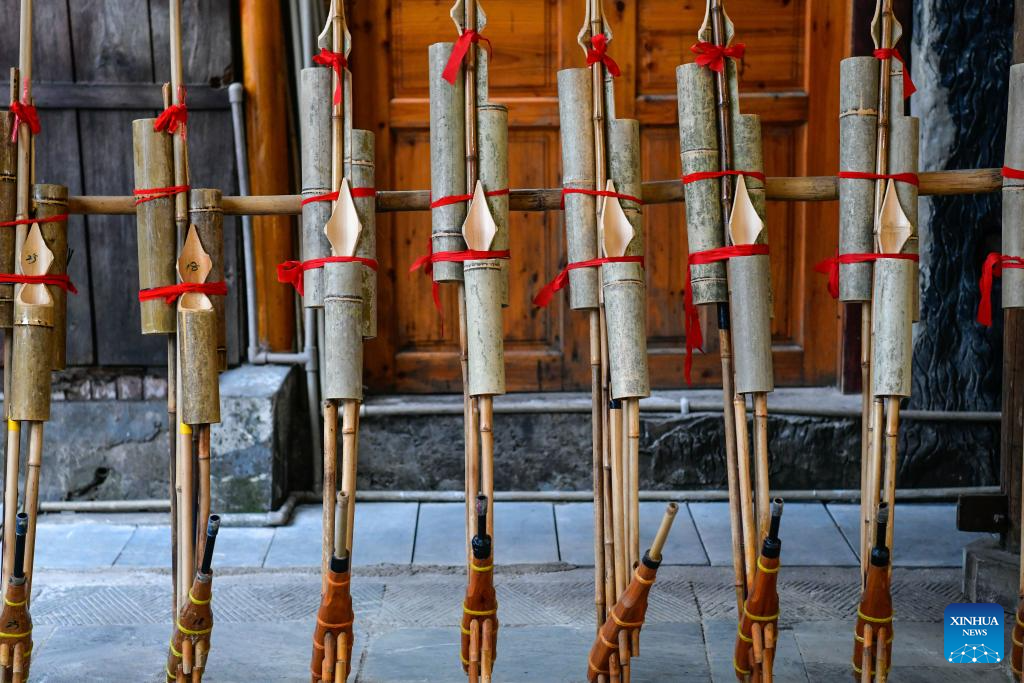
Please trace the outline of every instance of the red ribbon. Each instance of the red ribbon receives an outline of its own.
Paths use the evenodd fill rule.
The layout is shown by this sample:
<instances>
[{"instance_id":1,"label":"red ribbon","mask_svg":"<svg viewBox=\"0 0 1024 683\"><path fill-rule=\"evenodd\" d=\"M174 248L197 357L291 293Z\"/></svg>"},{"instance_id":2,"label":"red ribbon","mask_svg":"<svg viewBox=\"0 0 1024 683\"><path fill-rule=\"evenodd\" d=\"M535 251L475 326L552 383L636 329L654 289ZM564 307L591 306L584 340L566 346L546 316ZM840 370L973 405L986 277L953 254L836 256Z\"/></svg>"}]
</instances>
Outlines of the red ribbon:
<instances>
[{"instance_id":1,"label":"red ribbon","mask_svg":"<svg viewBox=\"0 0 1024 683\"><path fill-rule=\"evenodd\" d=\"M730 176L746 176L758 179L762 182L766 182L766 177L764 173L752 171L732 170L724 170L720 171L714 171L696 172L682 175L681 180L684 185L699 181Z\"/></svg>"},{"instance_id":2,"label":"red ribbon","mask_svg":"<svg viewBox=\"0 0 1024 683\"><path fill-rule=\"evenodd\" d=\"M433 264L439 262L463 262L473 260L496 259L510 259L510 250L474 250L470 249L458 251L436 253L432 251L432 241L428 241L428 253L416 259L409 269L410 274L421 268L425 275L431 276L432 284L432 296L435 307L440 314L441 308L438 283L432 279Z\"/></svg>"},{"instance_id":3,"label":"red ribbon","mask_svg":"<svg viewBox=\"0 0 1024 683\"><path fill-rule=\"evenodd\" d=\"M301 200L300 205L304 206L311 203L320 202L337 201L339 192L337 191L312 196ZM350 188L350 193L353 198L372 197L376 197L376 189L372 187L360 187L356 188Z\"/></svg>"},{"instance_id":4,"label":"red ribbon","mask_svg":"<svg viewBox=\"0 0 1024 683\"><path fill-rule=\"evenodd\" d=\"M916 87L913 82L911 76L904 60L897 49L895 48L881 48L874 50L873 55L880 60L891 59L893 58L900 62L903 67L902 76L903 74L904 95L904 99L908 98L916 91Z\"/></svg>"},{"instance_id":5,"label":"red ribbon","mask_svg":"<svg viewBox=\"0 0 1024 683\"><path fill-rule=\"evenodd\" d=\"M458 203L472 201L473 194L463 194L461 195L450 195L437 200L432 200L430 204L430 209L438 208ZM507 188L485 192L485 197L490 197L508 195L511 191Z\"/></svg>"},{"instance_id":6,"label":"red ribbon","mask_svg":"<svg viewBox=\"0 0 1024 683\"><path fill-rule=\"evenodd\" d=\"M1001 276L1003 269L1019 269L1024 268L1024 257L1004 255L997 253L990 253L984 261L979 286L981 297L976 318L979 323L987 327L992 326L992 313L991 292L993 284L993 278Z\"/></svg>"},{"instance_id":7,"label":"red ribbon","mask_svg":"<svg viewBox=\"0 0 1024 683\"><path fill-rule=\"evenodd\" d=\"M66 221L68 218L68 214L64 213L44 218L32 218L12 220L13 221L0 222L0 227L14 227L20 225L29 225L35 223L49 223Z\"/></svg>"},{"instance_id":8,"label":"red ribbon","mask_svg":"<svg viewBox=\"0 0 1024 683\"><path fill-rule=\"evenodd\" d=\"M360 263L376 271L379 263L373 259L354 256L330 256L302 261L290 260L277 265L277 278L278 282L292 285L300 296L304 295L304 280L303 275L305 271L322 268L326 263L345 263L349 262Z\"/></svg>"},{"instance_id":9,"label":"red ribbon","mask_svg":"<svg viewBox=\"0 0 1024 683\"><path fill-rule=\"evenodd\" d=\"M533 299L534 306L546 307L550 302L555 294L566 286L569 280L569 272L576 269L596 267L609 263L638 263L644 268L644 256L622 256L618 257L607 257L591 259L567 264L554 279L547 283Z\"/></svg>"},{"instance_id":10,"label":"red ribbon","mask_svg":"<svg viewBox=\"0 0 1024 683\"><path fill-rule=\"evenodd\" d=\"M916 186L920 185L919 176L915 173L882 174L851 171L841 171L837 174L837 178L850 179L881 180L892 180L909 184Z\"/></svg>"},{"instance_id":11,"label":"red ribbon","mask_svg":"<svg viewBox=\"0 0 1024 683\"><path fill-rule=\"evenodd\" d=\"M165 131L169 134L174 134L180 127L183 140L186 136L186 128L188 117L188 112L185 100L185 87L179 87L179 104L173 104L166 108L157 118L154 123L154 131Z\"/></svg>"},{"instance_id":12,"label":"red ribbon","mask_svg":"<svg viewBox=\"0 0 1024 683\"><path fill-rule=\"evenodd\" d=\"M185 185L173 186L152 188L134 189L132 194L136 196L135 205L163 198L171 197L189 190L191 186Z\"/></svg>"},{"instance_id":13,"label":"red ribbon","mask_svg":"<svg viewBox=\"0 0 1024 683\"><path fill-rule=\"evenodd\" d=\"M491 44L489 40L481 35L476 30L466 30L461 33L459 38L454 45L451 55L442 74L442 78L454 86L458 71L468 51L471 44L477 43L482 40L487 44L489 54L491 50Z\"/></svg>"},{"instance_id":14,"label":"red ribbon","mask_svg":"<svg viewBox=\"0 0 1024 683\"><path fill-rule=\"evenodd\" d=\"M736 42L733 46L723 47L703 40L690 47L691 52L697 55L696 62L699 66L706 67L715 72L720 73L725 69L725 57L742 60L745 53L745 44Z\"/></svg>"},{"instance_id":15,"label":"red ribbon","mask_svg":"<svg viewBox=\"0 0 1024 683\"><path fill-rule=\"evenodd\" d=\"M1002 177L1012 179L1024 180L1024 170L1015 169L1004 165L1001 172Z\"/></svg>"},{"instance_id":16,"label":"red ribbon","mask_svg":"<svg viewBox=\"0 0 1024 683\"><path fill-rule=\"evenodd\" d=\"M183 282L172 285L144 289L139 291L139 302L163 298L166 304L171 305L183 294L194 292L210 295L226 296L228 291L226 282L222 281L195 283Z\"/></svg>"},{"instance_id":17,"label":"red ribbon","mask_svg":"<svg viewBox=\"0 0 1024 683\"><path fill-rule=\"evenodd\" d=\"M13 100L10 105L10 109L14 116L14 122L11 139L11 144L16 143L20 124L24 124L28 126L32 135L38 135L41 130L41 126L36 107L31 104Z\"/></svg>"},{"instance_id":18,"label":"red ribbon","mask_svg":"<svg viewBox=\"0 0 1024 683\"><path fill-rule=\"evenodd\" d=\"M600 33L591 37L591 41L592 48L587 50L586 63L588 67L596 63L602 63L613 77L619 77L621 74L621 70L617 63L607 54L608 46L608 40L606 35Z\"/></svg>"},{"instance_id":19,"label":"red ribbon","mask_svg":"<svg viewBox=\"0 0 1024 683\"><path fill-rule=\"evenodd\" d=\"M581 194L598 197L612 197L632 201L640 204L644 204L641 198L635 196L604 190L594 190L579 188L563 188L561 194L561 208L564 209L565 196L569 194Z\"/></svg>"},{"instance_id":20,"label":"red ribbon","mask_svg":"<svg viewBox=\"0 0 1024 683\"><path fill-rule=\"evenodd\" d=\"M68 275L64 274L33 275L15 274L0 274L0 283L31 284L40 284L57 286L64 290L73 294L78 294L78 290L75 288Z\"/></svg>"},{"instance_id":21,"label":"red ribbon","mask_svg":"<svg viewBox=\"0 0 1024 683\"><path fill-rule=\"evenodd\" d=\"M691 374L693 349L703 347L703 338L699 318L698 310L693 302L691 286L685 286L684 291L684 319L686 350L684 366L684 374L687 385L691 383ZM753 244L751 245L735 245L711 249L690 254L688 261L687 272L692 265L703 265L727 260L731 258L769 254L769 247L765 244Z\"/></svg>"},{"instance_id":22,"label":"red ribbon","mask_svg":"<svg viewBox=\"0 0 1024 683\"><path fill-rule=\"evenodd\" d=\"M835 256L825 259L814 266L816 272L827 275L828 279L827 287L832 298L837 299L839 295L839 283L840 265L872 262L883 259L889 259L906 260L919 262L919 254L857 253L840 254L837 252Z\"/></svg>"},{"instance_id":23,"label":"red ribbon","mask_svg":"<svg viewBox=\"0 0 1024 683\"><path fill-rule=\"evenodd\" d=\"M335 105L341 104L342 88L342 69L348 66L347 61L344 55L338 52L334 52L326 48L321 48L320 53L313 56L312 61L316 64L332 68L338 80L334 94L333 101Z\"/></svg>"}]
</instances>

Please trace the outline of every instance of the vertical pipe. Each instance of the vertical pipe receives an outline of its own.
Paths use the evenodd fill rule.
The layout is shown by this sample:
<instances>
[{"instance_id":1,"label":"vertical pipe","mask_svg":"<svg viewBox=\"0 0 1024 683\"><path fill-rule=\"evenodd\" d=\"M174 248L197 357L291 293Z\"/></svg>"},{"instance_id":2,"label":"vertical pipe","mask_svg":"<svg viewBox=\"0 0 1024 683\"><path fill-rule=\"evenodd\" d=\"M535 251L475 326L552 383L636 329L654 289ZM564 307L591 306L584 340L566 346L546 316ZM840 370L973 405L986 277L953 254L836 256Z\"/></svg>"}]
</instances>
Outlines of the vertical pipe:
<instances>
[{"instance_id":1,"label":"vertical pipe","mask_svg":"<svg viewBox=\"0 0 1024 683\"><path fill-rule=\"evenodd\" d=\"M342 491L347 497L348 506L345 512L347 521L346 530L346 546L349 551L350 559L353 551L354 517L358 452L359 400L345 399L342 403L342 462L343 466L342 475Z\"/></svg>"},{"instance_id":2,"label":"vertical pipe","mask_svg":"<svg viewBox=\"0 0 1024 683\"><path fill-rule=\"evenodd\" d=\"M13 569L15 542L16 516L18 508L18 475L20 455L20 423L15 420L7 419L7 428L4 521L3 563L3 581L5 590Z\"/></svg>"},{"instance_id":3,"label":"vertical pipe","mask_svg":"<svg viewBox=\"0 0 1024 683\"><path fill-rule=\"evenodd\" d=\"M324 426L323 449L322 523L322 590L326 590L326 584L334 533L334 520L333 507L337 489L337 434L338 406L336 401L328 399L323 404Z\"/></svg>"},{"instance_id":4,"label":"vertical pipe","mask_svg":"<svg viewBox=\"0 0 1024 683\"><path fill-rule=\"evenodd\" d=\"M757 539L761 541L769 528L770 516L770 505L769 466L767 393L757 391L754 395L755 425L755 463L757 475L757 495L758 527L761 533Z\"/></svg>"},{"instance_id":5,"label":"vertical pipe","mask_svg":"<svg viewBox=\"0 0 1024 683\"><path fill-rule=\"evenodd\" d=\"M738 480L740 513L742 524L743 544L745 556L744 561L746 573L746 585L748 590L752 587L754 574L755 556L757 551L755 538L756 534L754 517L749 457L738 458ZM736 394L733 399L733 407L737 442L747 443L748 439L748 433L745 400L743 396ZM746 454L746 449L738 449L738 453Z\"/></svg>"},{"instance_id":6,"label":"vertical pipe","mask_svg":"<svg viewBox=\"0 0 1024 683\"><path fill-rule=\"evenodd\" d=\"M41 466L44 422L38 421L30 421L29 426L30 431L25 490L25 501L24 508L29 518L25 544L24 571L27 577L26 600L31 600L31 587L33 575L35 539L36 535L36 523L38 515L39 483L39 478Z\"/></svg>"}]
</instances>

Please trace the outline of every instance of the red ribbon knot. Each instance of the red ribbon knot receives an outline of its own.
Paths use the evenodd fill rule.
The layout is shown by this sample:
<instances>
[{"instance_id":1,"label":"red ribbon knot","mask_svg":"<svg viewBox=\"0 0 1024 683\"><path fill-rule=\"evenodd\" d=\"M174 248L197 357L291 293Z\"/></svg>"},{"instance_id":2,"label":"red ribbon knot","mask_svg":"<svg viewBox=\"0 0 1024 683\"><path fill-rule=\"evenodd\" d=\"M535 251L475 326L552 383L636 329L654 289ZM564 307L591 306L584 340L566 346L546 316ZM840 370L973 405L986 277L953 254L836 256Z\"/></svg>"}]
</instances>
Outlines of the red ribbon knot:
<instances>
[{"instance_id":1,"label":"red ribbon knot","mask_svg":"<svg viewBox=\"0 0 1024 683\"><path fill-rule=\"evenodd\" d=\"M586 61L587 67L600 62L609 72L614 77L619 77L621 74L621 69L611 56L607 55L608 45L607 35L599 33L599 34L592 36L590 41L592 48L587 49Z\"/></svg>"},{"instance_id":2,"label":"red ribbon knot","mask_svg":"<svg viewBox=\"0 0 1024 683\"><path fill-rule=\"evenodd\" d=\"M431 277L432 285L432 296L435 308L439 313L442 311L440 301L438 283L432 279L433 264L439 262L463 262L473 260L498 259L510 259L510 250L474 250L470 249L458 251L444 252L433 252L432 239L428 243L428 253L416 259L410 267L409 272L411 273L421 269L424 274Z\"/></svg>"},{"instance_id":3,"label":"red ribbon knot","mask_svg":"<svg viewBox=\"0 0 1024 683\"><path fill-rule=\"evenodd\" d=\"M172 186L152 188L133 189L133 194L136 198L134 202L136 206L140 204L155 200L174 196L178 194L186 192L190 189L190 185L180 185L176 186Z\"/></svg>"},{"instance_id":4,"label":"red ribbon knot","mask_svg":"<svg viewBox=\"0 0 1024 683\"><path fill-rule=\"evenodd\" d=\"M1024 170L1012 168L1004 165L1001 170L1002 177L1010 179L1024 180Z\"/></svg>"},{"instance_id":5,"label":"red ribbon knot","mask_svg":"<svg viewBox=\"0 0 1024 683\"><path fill-rule=\"evenodd\" d=\"M684 291L684 321L686 352L684 366L684 374L687 385L691 383L691 375L693 350L702 348L703 340L698 311L692 297L692 286L685 286ZM731 258L761 255L768 255L769 247L765 244L754 244L750 245L735 245L711 249L690 254L688 259L687 272L692 265L703 265L727 260Z\"/></svg>"},{"instance_id":6,"label":"red ribbon knot","mask_svg":"<svg viewBox=\"0 0 1024 683\"><path fill-rule=\"evenodd\" d=\"M891 179L896 182L901 182L918 186L920 185L919 176L915 173L908 172L906 173L884 174L850 171L840 171L837 175L838 178L845 179L885 180Z\"/></svg>"},{"instance_id":7,"label":"red ribbon knot","mask_svg":"<svg viewBox=\"0 0 1024 683\"><path fill-rule=\"evenodd\" d=\"M228 292L226 281L218 281L199 283L182 282L172 285L151 288L140 290L138 298L140 302L164 298L166 305L172 305L182 294L194 292L210 295L226 296Z\"/></svg>"},{"instance_id":8,"label":"red ribbon knot","mask_svg":"<svg viewBox=\"0 0 1024 683\"><path fill-rule=\"evenodd\" d=\"M0 227L15 227L19 225L30 225L34 223L42 224L47 223L60 222L68 220L68 214L64 213L44 218L35 218L19 219L10 221L0 222Z\"/></svg>"},{"instance_id":9,"label":"red ribbon knot","mask_svg":"<svg viewBox=\"0 0 1024 683\"><path fill-rule=\"evenodd\" d=\"M454 85L460 67L468 52L470 45L484 41L487 45L489 55L491 51L491 42L476 31L474 30L466 30L461 33L459 38L454 45L452 52L445 68L442 73L442 78L452 85Z\"/></svg>"},{"instance_id":10,"label":"red ribbon knot","mask_svg":"<svg viewBox=\"0 0 1024 683\"><path fill-rule=\"evenodd\" d=\"M333 103L337 105L341 104L342 86L342 70L348 66L346 58L342 53L332 51L327 48L322 48L318 54L313 56L312 61L316 64L332 68L338 80L333 97Z\"/></svg>"},{"instance_id":11,"label":"red ribbon knot","mask_svg":"<svg viewBox=\"0 0 1024 683\"><path fill-rule=\"evenodd\" d=\"M742 60L745 54L745 44L738 43L725 47L706 41L700 41L689 48L697 57L696 62L699 66L706 67L717 73L723 72L725 65L725 58L728 57L737 60Z\"/></svg>"},{"instance_id":12,"label":"red ribbon knot","mask_svg":"<svg viewBox=\"0 0 1024 683\"><path fill-rule=\"evenodd\" d=\"M873 53L874 57L880 60L895 59L900 62L903 67L902 73L903 77L904 93L904 99L909 98L917 89L913 82L905 62L897 48L883 48L875 49Z\"/></svg>"},{"instance_id":13,"label":"red ribbon knot","mask_svg":"<svg viewBox=\"0 0 1024 683\"><path fill-rule=\"evenodd\" d=\"M451 195L443 197L437 200L431 200L429 208L434 209L458 203L472 201L473 194L462 194L460 195ZM489 197L509 195L510 190L507 188L484 192L485 196Z\"/></svg>"},{"instance_id":14,"label":"red ribbon knot","mask_svg":"<svg viewBox=\"0 0 1024 683\"><path fill-rule=\"evenodd\" d=\"M169 134L174 134L180 127L183 140L186 136L186 127L188 119L188 112L185 97L186 92L184 87L179 87L179 104L173 104L163 110L154 123L154 131L160 132L165 131Z\"/></svg>"},{"instance_id":15,"label":"red ribbon knot","mask_svg":"<svg viewBox=\"0 0 1024 683\"><path fill-rule=\"evenodd\" d=\"M744 176L754 178L766 183L766 177L764 173L754 171L732 170L722 170L720 171L714 171L696 172L684 175L680 178L684 185L708 179L720 178L727 176Z\"/></svg>"},{"instance_id":16,"label":"red ribbon knot","mask_svg":"<svg viewBox=\"0 0 1024 683\"><path fill-rule=\"evenodd\" d=\"M27 125L32 135L38 135L41 130L41 126L36 107L29 103L13 100L10 105L10 109L14 116L14 122L11 139L11 144L16 143L21 123Z\"/></svg>"},{"instance_id":17,"label":"red ribbon knot","mask_svg":"<svg viewBox=\"0 0 1024 683\"><path fill-rule=\"evenodd\" d=\"M29 284L40 284L56 286L67 292L78 295L78 291L73 284L67 274L26 275L22 274L0 274L0 283Z\"/></svg>"},{"instance_id":18,"label":"red ribbon knot","mask_svg":"<svg viewBox=\"0 0 1024 683\"><path fill-rule=\"evenodd\" d=\"M334 191L323 194L312 196L301 200L300 205L304 206L311 203L336 201L338 198L338 191ZM353 198L371 197L376 197L376 189L372 187L358 187L354 188L350 188L350 193Z\"/></svg>"},{"instance_id":19,"label":"red ribbon knot","mask_svg":"<svg viewBox=\"0 0 1024 683\"><path fill-rule=\"evenodd\" d=\"M533 300L534 305L540 307L546 307L550 302L555 294L566 286L569 281L569 272L576 269L597 267L609 263L639 263L643 268L645 263L643 256L622 256L618 257L608 257L596 258L567 264L557 275L540 290Z\"/></svg>"},{"instance_id":20,"label":"red ribbon knot","mask_svg":"<svg viewBox=\"0 0 1024 683\"><path fill-rule=\"evenodd\" d=\"M979 323L987 327L992 326L992 308L991 295L993 283L993 278L1001 276L1003 269L1024 269L1024 257L1004 255L997 253L989 253L983 264L979 285L981 297L976 318Z\"/></svg>"},{"instance_id":21,"label":"red ribbon knot","mask_svg":"<svg viewBox=\"0 0 1024 683\"><path fill-rule=\"evenodd\" d=\"M828 279L827 286L830 295L836 300L839 296L839 283L840 265L872 262L883 259L907 260L919 262L919 254L905 254L897 253L893 254L877 253L853 253L841 254L837 251L835 256L823 260L814 266L815 271L826 275Z\"/></svg>"},{"instance_id":22,"label":"red ribbon knot","mask_svg":"<svg viewBox=\"0 0 1024 683\"><path fill-rule=\"evenodd\" d=\"M326 263L360 263L376 271L379 263L373 259L354 256L330 256L302 261L292 260L286 261L277 265L277 278L278 282L292 285L300 296L304 296L304 279L303 275L305 271L322 268Z\"/></svg>"}]
</instances>

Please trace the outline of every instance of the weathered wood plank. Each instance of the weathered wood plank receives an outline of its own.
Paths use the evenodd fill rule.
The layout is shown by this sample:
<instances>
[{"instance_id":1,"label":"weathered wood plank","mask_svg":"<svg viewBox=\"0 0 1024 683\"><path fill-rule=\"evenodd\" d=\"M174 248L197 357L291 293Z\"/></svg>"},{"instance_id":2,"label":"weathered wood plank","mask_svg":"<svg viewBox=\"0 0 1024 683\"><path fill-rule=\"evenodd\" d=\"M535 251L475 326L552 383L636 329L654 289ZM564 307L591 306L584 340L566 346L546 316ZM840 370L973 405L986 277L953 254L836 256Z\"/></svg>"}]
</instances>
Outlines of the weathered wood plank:
<instances>
[{"instance_id":1,"label":"weathered wood plank","mask_svg":"<svg viewBox=\"0 0 1024 683\"><path fill-rule=\"evenodd\" d=\"M108 109L151 108L155 110L162 109L162 85L155 83L125 83L117 84L97 83L47 82L33 81L33 95L38 109ZM189 85L187 93L187 102L190 112L201 110L226 110L230 108L227 89L198 85Z\"/></svg>"}]
</instances>

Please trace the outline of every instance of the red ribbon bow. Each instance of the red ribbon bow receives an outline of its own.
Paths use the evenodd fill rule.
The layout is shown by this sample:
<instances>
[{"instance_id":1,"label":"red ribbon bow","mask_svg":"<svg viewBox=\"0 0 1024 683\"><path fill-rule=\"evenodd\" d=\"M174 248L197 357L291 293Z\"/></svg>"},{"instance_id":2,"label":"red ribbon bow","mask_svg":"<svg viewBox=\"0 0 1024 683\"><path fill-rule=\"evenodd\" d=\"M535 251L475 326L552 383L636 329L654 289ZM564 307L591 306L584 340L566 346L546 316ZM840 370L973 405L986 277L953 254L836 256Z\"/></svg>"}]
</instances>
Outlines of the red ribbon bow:
<instances>
[{"instance_id":1,"label":"red ribbon bow","mask_svg":"<svg viewBox=\"0 0 1024 683\"><path fill-rule=\"evenodd\" d=\"M481 35L476 30L466 30L461 33L459 38L454 45L452 52L445 68L442 73L442 78L454 86L458 71L468 51L471 44L479 43L482 40L487 44L488 52L491 53L491 44L489 40Z\"/></svg>"},{"instance_id":2,"label":"red ribbon bow","mask_svg":"<svg viewBox=\"0 0 1024 683\"><path fill-rule=\"evenodd\" d=\"M701 41L690 47L691 52L697 55L696 62L699 66L706 67L715 72L720 73L725 69L725 57L742 60L745 53L745 44L738 43L725 47L709 42Z\"/></svg>"},{"instance_id":3,"label":"red ribbon bow","mask_svg":"<svg viewBox=\"0 0 1024 683\"><path fill-rule=\"evenodd\" d=\"M312 61L316 64L332 68L338 80L334 94L333 101L335 105L341 104L342 88L342 69L348 66L345 56L341 53L332 51L326 48L321 48L320 53L313 56Z\"/></svg>"},{"instance_id":4,"label":"red ribbon bow","mask_svg":"<svg viewBox=\"0 0 1024 683\"><path fill-rule=\"evenodd\" d=\"M10 109L14 116L14 122L11 139L11 144L16 143L19 130L22 123L28 126L32 135L38 135L41 130L41 126L36 107L31 104L13 100L10 105Z\"/></svg>"},{"instance_id":5,"label":"red ribbon bow","mask_svg":"<svg viewBox=\"0 0 1024 683\"><path fill-rule=\"evenodd\" d=\"M596 258L567 264L557 275L540 290L533 300L534 305L540 307L546 307L550 302L555 294L568 284L570 271L583 268L597 267L609 263L638 263L644 267L644 256L621 256L619 257L610 257Z\"/></svg>"},{"instance_id":6,"label":"red ribbon bow","mask_svg":"<svg viewBox=\"0 0 1024 683\"><path fill-rule=\"evenodd\" d=\"M375 271L378 269L378 263L375 259L353 256L330 256L302 261L292 260L286 261L277 265L277 278L278 282L292 285L300 296L304 295L304 279L303 275L305 271L322 268L326 263L342 263L351 262L363 264Z\"/></svg>"},{"instance_id":7,"label":"red ribbon bow","mask_svg":"<svg viewBox=\"0 0 1024 683\"><path fill-rule=\"evenodd\" d=\"M686 351L684 366L684 374L687 385L691 383L692 356L694 348L702 348L703 340L698 311L692 299L692 286L685 286L684 291L684 320ZM692 265L703 265L727 260L734 257L742 257L769 254L769 247L765 244L754 244L750 245L735 245L711 249L690 254L688 261L687 272Z\"/></svg>"},{"instance_id":8,"label":"red ribbon bow","mask_svg":"<svg viewBox=\"0 0 1024 683\"><path fill-rule=\"evenodd\" d=\"M166 108L157 118L154 123L154 131L165 131L169 134L174 134L181 127L182 137L185 140L186 132L186 127L188 119L188 112L185 97L185 87L179 88L179 104L173 104Z\"/></svg>"},{"instance_id":9,"label":"red ribbon bow","mask_svg":"<svg viewBox=\"0 0 1024 683\"><path fill-rule=\"evenodd\" d=\"M140 290L138 298L141 302L163 298L167 305L172 305L182 294L194 292L210 295L226 296L228 291L226 281L218 281L199 283L182 282L177 284Z\"/></svg>"},{"instance_id":10,"label":"red ribbon bow","mask_svg":"<svg viewBox=\"0 0 1024 683\"><path fill-rule=\"evenodd\" d=\"M855 253L839 254L837 250L835 256L823 260L814 266L815 271L826 275L828 279L827 286L830 295L836 300L839 296L839 283L840 265L872 262L882 259L891 259L919 261L919 254L911 254Z\"/></svg>"},{"instance_id":11,"label":"red ribbon bow","mask_svg":"<svg viewBox=\"0 0 1024 683\"><path fill-rule=\"evenodd\" d=\"M442 311L440 302L438 282L432 280L433 264L439 262L463 262L473 260L496 259L510 259L510 250L475 250L469 249L460 251L444 252L432 252L432 239L428 243L428 253L416 259L409 269L410 274L421 268L424 274L431 277L432 283L432 296L435 307L439 313Z\"/></svg>"},{"instance_id":12,"label":"red ribbon bow","mask_svg":"<svg viewBox=\"0 0 1024 683\"><path fill-rule=\"evenodd\" d=\"M979 285L981 297L976 318L979 323L987 327L992 326L992 311L991 294L993 283L993 278L1001 276L1003 269L1019 269L1024 268L1024 257L1004 255L997 253L989 253L983 264Z\"/></svg>"},{"instance_id":13,"label":"red ribbon bow","mask_svg":"<svg viewBox=\"0 0 1024 683\"><path fill-rule=\"evenodd\" d=\"M592 48L587 50L586 63L588 67L598 62L602 63L613 77L619 77L621 74L621 69L611 56L607 55L608 45L608 40L605 34L600 33L591 37L591 41Z\"/></svg>"},{"instance_id":14,"label":"red ribbon bow","mask_svg":"<svg viewBox=\"0 0 1024 683\"><path fill-rule=\"evenodd\" d=\"M911 76L904 60L897 49L895 48L881 48L874 50L873 56L880 60L891 59L895 59L900 62L903 67L902 76L903 74L904 95L904 99L908 98L916 91L916 87L913 82Z\"/></svg>"},{"instance_id":15,"label":"red ribbon bow","mask_svg":"<svg viewBox=\"0 0 1024 683\"><path fill-rule=\"evenodd\" d=\"M53 285L73 294L78 294L78 291L73 284L67 274L28 275L20 274L0 274L0 283L29 284L36 284Z\"/></svg>"}]
</instances>

